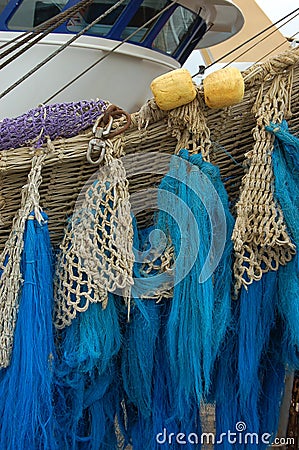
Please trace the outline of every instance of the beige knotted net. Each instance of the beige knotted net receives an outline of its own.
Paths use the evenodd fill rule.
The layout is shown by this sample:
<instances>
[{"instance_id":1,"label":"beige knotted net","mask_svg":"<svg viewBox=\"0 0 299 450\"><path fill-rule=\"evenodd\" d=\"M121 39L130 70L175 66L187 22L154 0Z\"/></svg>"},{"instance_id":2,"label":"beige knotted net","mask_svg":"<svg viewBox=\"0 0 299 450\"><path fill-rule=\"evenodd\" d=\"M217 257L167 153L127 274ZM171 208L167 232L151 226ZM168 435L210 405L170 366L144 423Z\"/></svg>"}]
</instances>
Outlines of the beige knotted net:
<instances>
[{"instance_id":1,"label":"beige knotted net","mask_svg":"<svg viewBox=\"0 0 299 450\"><path fill-rule=\"evenodd\" d=\"M111 141L106 141L106 151L104 159L104 164L91 179L80 196L60 247L60 252L56 268L55 297L56 301L55 320L56 327L61 329L69 325L79 312L87 311L90 303L101 302L104 309L107 304L109 292L115 292L129 298L130 287L133 283L132 275L134 258L133 253L133 235L128 186L125 169L120 158L114 158L116 149L119 145L119 138L113 146Z\"/></svg>"},{"instance_id":2,"label":"beige knotted net","mask_svg":"<svg viewBox=\"0 0 299 450\"><path fill-rule=\"evenodd\" d=\"M274 196L274 178L272 166L272 156L274 137L264 129L270 122L281 123L283 119L290 117L290 94L292 87L292 70L279 73L274 72L274 77L268 68L266 79L261 79L260 89L256 98L253 110L256 118L256 125L253 130L254 146L245 156L248 169L243 178L240 193L240 197L236 208L237 216L232 238L234 243L235 257L234 272L236 281L235 286L236 294L242 285L247 286L255 280L260 280L264 272L271 270L278 270L280 264L285 265L292 257L295 252L295 247L288 235L282 211ZM271 87L264 93L264 83L272 77Z\"/></svg>"},{"instance_id":3,"label":"beige knotted net","mask_svg":"<svg viewBox=\"0 0 299 450\"><path fill-rule=\"evenodd\" d=\"M163 111L158 108L154 99L149 100L140 110L136 115L138 128L144 132L150 123L165 119L167 122L167 127L176 141L174 153L178 153L182 148L187 148L190 153L197 153L201 152L205 161L209 161L211 148L210 131L207 122L207 113L204 102L199 90L197 88L197 95L193 101L187 104L169 111Z\"/></svg>"},{"instance_id":4,"label":"beige knotted net","mask_svg":"<svg viewBox=\"0 0 299 450\"><path fill-rule=\"evenodd\" d=\"M0 273L2 273L0 280L0 369L9 366L13 345L15 328L19 304L19 299L22 280L21 268L20 267L22 253L24 245L24 236L26 221L30 213L34 211L35 218L40 222L42 221L41 210L39 206L39 194L38 189L42 181L41 172L46 153L33 156L31 169L28 176L28 180L27 184L23 186L22 191L21 207L17 212L13 221L12 227L4 249L0 256Z\"/></svg>"}]
</instances>

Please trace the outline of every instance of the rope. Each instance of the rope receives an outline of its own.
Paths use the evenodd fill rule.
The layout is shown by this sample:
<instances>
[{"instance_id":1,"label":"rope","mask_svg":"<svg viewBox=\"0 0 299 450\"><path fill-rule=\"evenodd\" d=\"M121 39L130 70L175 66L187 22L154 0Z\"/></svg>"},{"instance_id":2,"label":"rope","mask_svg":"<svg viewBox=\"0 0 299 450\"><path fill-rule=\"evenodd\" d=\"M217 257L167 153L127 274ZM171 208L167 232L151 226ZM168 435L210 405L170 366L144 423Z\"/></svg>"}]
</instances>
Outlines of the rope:
<instances>
[{"instance_id":1,"label":"rope","mask_svg":"<svg viewBox=\"0 0 299 450\"><path fill-rule=\"evenodd\" d=\"M255 85L261 82L269 75L274 76L278 74L278 73L282 73L286 70L290 70L291 66L294 66L298 64L299 52L299 48L296 48L291 51L287 50L287 51L275 57L271 58L271 60L257 66L255 64L243 72L244 80L246 84Z\"/></svg>"},{"instance_id":2,"label":"rope","mask_svg":"<svg viewBox=\"0 0 299 450\"><path fill-rule=\"evenodd\" d=\"M16 87L28 78L38 70L46 64L70 45L93 26L105 17L122 3L126 0L119 0L116 4L111 7L106 11L94 21L78 33L72 38L60 47L37 65L18 80L10 86L4 91L0 95L0 100L4 97L9 93ZM94 0L89 0L87 1L91 2Z\"/></svg>"},{"instance_id":3,"label":"rope","mask_svg":"<svg viewBox=\"0 0 299 450\"><path fill-rule=\"evenodd\" d=\"M60 90L56 91L53 95L43 102L43 103L47 104L49 102L58 95L83 76L90 70L109 56L125 43L128 41L136 34L141 30L146 27L153 22L174 5L176 2L172 1L171 3L164 8L158 13L144 24L133 32L127 37L100 58L79 74L69 82L63 86ZM2 98L0 95L0 99Z\"/></svg>"},{"instance_id":4,"label":"rope","mask_svg":"<svg viewBox=\"0 0 299 450\"><path fill-rule=\"evenodd\" d=\"M269 56L272 52L276 50L284 44L282 43L281 43L278 45L270 51L267 53L261 58L256 61L249 67L251 67L256 64L262 61L265 57ZM294 38L299 32L297 32L291 36L290 39Z\"/></svg>"},{"instance_id":5,"label":"rope","mask_svg":"<svg viewBox=\"0 0 299 450\"><path fill-rule=\"evenodd\" d=\"M30 213L34 210L34 216L40 223L43 220L39 203L39 194L38 190L42 180L41 173L46 154L42 154L33 156L31 170L28 176L28 183L22 188L22 197L21 206L14 219L10 234L6 243L4 250L0 256L0 273L1 271L0 283L0 368L7 367L9 364L13 346L14 332L16 323L18 308L18 300L22 279L20 265L24 242L23 238L25 230L26 221Z\"/></svg>"},{"instance_id":6,"label":"rope","mask_svg":"<svg viewBox=\"0 0 299 450\"><path fill-rule=\"evenodd\" d=\"M270 33L266 35L266 36L259 40L258 44L259 44L278 31L278 29L285 25L291 21L296 17L299 15L299 11L296 15L281 25L279 28L275 29ZM232 60L226 64L223 68L227 67L234 62L244 55L256 46L257 44L255 43L243 52L237 56ZM259 60L255 61L252 65L256 64L264 59L274 51L283 45L284 45L284 41L270 51L262 56ZM294 34L291 38L295 36L298 32Z\"/></svg>"},{"instance_id":7,"label":"rope","mask_svg":"<svg viewBox=\"0 0 299 450\"><path fill-rule=\"evenodd\" d=\"M255 35L248 39L244 42L219 58L209 65L205 67L205 70L209 69L209 68L218 63L228 56L229 56L258 37L269 30L274 27L281 22L299 11L299 8L296 8L295 10L283 17L259 32ZM193 75L192 74L192 78L197 77L195 76L199 75L203 72L199 71ZM278 29L285 25L287 22L276 28ZM295 16L289 20L293 20Z\"/></svg>"},{"instance_id":8,"label":"rope","mask_svg":"<svg viewBox=\"0 0 299 450\"><path fill-rule=\"evenodd\" d=\"M11 54L12 52L28 42L35 36L40 33L42 33L40 37L39 35L34 41L12 57L0 66L0 69L4 67L14 60L20 56L29 49L36 43L52 31L57 28L64 23L67 19L71 18L74 14L82 8L87 6L95 0L81 0L80 2L67 10L56 15L40 25L36 27L31 31L23 34L8 42L1 47L0 48L4 48L12 43L17 41L17 44L16 44L0 54L0 60L7 56Z\"/></svg>"}]
</instances>

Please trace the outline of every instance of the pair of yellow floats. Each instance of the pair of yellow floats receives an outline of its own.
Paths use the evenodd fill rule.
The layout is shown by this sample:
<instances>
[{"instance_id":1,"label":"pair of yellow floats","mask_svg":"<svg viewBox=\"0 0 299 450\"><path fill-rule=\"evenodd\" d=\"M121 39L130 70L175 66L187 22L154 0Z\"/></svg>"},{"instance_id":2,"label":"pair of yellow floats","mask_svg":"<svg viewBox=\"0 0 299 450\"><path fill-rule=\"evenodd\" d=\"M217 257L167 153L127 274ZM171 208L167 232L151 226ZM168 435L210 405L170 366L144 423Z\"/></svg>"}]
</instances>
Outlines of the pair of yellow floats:
<instances>
[{"instance_id":1,"label":"pair of yellow floats","mask_svg":"<svg viewBox=\"0 0 299 450\"><path fill-rule=\"evenodd\" d=\"M186 69L181 68L162 75L153 80L151 84L151 89L157 104L161 110L167 111L178 107L188 103L194 100L197 94L190 72ZM205 103L211 108L221 108L231 106L242 101L244 94L244 80L239 70L234 67L228 67L211 73L204 78L203 83Z\"/></svg>"}]
</instances>

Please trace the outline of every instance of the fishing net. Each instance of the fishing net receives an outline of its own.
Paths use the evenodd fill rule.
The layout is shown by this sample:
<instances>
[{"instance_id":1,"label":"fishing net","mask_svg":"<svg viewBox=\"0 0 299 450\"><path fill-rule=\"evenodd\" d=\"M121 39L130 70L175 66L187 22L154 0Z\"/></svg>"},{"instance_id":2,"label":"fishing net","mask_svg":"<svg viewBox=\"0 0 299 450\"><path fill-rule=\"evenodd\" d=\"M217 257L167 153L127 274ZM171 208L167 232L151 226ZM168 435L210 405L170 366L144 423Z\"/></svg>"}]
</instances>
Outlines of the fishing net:
<instances>
[{"instance_id":1,"label":"fishing net","mask_svg":"<svg viewBox=\"0 0 299 450\"><path fill-rule=\"evenodd\" d=\"M13 344L14 334L19 304L19 298L22 281L20 263L24 245L24 237L26 221L30 213L33 211L37 221L41 222L42 218L39 203L39 197L38 188L41 182L41 172L44 159L44 154L32 158L32 167L29 173L27 184L23 187L22 192L21 206L16 215L12 224L12 228L0 257L0 357L0 367L6 367L9 365Z\"/></svg>"},{"instance_id":2,"label":"fishing net","mask_svg":"<svg viewBox=\"0 0 299 450\"><path fill-rule=\"evenodd\" d=\"M236 261L235 262L236 291L244 284L249 285L255 280L261 279L263 273L272 270L277 270L280 264L284 265L291 260L296 248L287 232L282 210L279 205L274 199L274 178L272 164L273 138L265 129L271 122L280 123L283 119L291 117L290 106L290 91L292 87L293 71L291 70L283 74L278 74L271 81L269 89L264 93L264 80L257 94L253 109L256 119L256 125L253 130L254 144L253 149L246 154L246 162L249 167L242 181L239 200L236 207L237 217L233 237Z\"/></svg>"},{"instance_id":3,"label":"fishing net","mask_svg":"<svg viewBox=\"0 0 299 450\"><path fill-rule=\"evenodd\" d=\"M268 147L260 149L256 141L257 134L252 135L252 130L257 127L256 108L257 95L261 102L278 76L283 77L279 85L284 89L286 79L292 71L293 78L288 89L288 99L285 103L287 117L292 110L292 115L288 120L290 131L295 134L298 129L299 118L298 107L299 77L298 70L298 48L271 60L268 64L256 66L244 73L246 89L244 99L239 105L221 109L208 109L203 103L203 92L198 88L198 96L192 103L168 112L160 111L152 99L138 112L131 115L132 123L129 129L123 135L123 145L126 156L130 157L131 168L127 172L130 194L134 196L134 207L141 225L146 226L152 222L152 213L146 205L149 198L141 197L135 198L135 194L142 190L157 186L168 167L161 159L187 145L190 151L204 150L208 154L205 159L218 166L230 200L233 213L236 213L235 205L241 197L240 188L243 177L251 164L253 150L266 153L272 138L267 137ZM61 243L67 219L71 216L79 194L89 178L96 172L96 167L87 162L86 155L89 142L94 136L91 128L87 128L84 132L69 138L59 138L52 140L51 147L46 156L43 171L43 181L40 187L41 204L52 219L49 224L52 243L56 246ZM21 198L20 193L31 165L32 154L31 145L0 151L0 249L2 249L10 231L13 218L20 205ZM236 243L240 241L246 243L246 238L241 228L241 219L237 219L238 224L234 234ZM242 280L243 263L240 258L235 270L237 277ZM247 212L239 204L239 216ZM206 121L207 127L203 129L202 116ZM252 163L258 162L257 155ZM43 143L42 148L47 148L47 144ZM246 201L243 193L242 201ZM262 83L263 91L259 90ZM164 172L160 173L163 165ZM272 96L275 102L276 95ZM267 107L271 109L270 102Z\"/></svg>"},{"instance_id":4,"label":"fishing net","mask_svg":"<svg viewBox=\"0 0 299 450\"><path fill-rule=\"evenodd\" d=\"M244 100L240 104L219 110L208 109L203 102L203 94L199 87L196 99L188 105L166 112L160 110L152 99L131 117L132 121L130 128L121 137L123 152L119 152L119 137L112 138L111 157L121 161L124 154L131 157L127 176L133 209L140 225L145 228L153 222L153 212L148 205L147 191L158 185L166 171L162 156L169 155L185 146L192 153L201 152L205 160L217 165L229 196L231 209L236 217L234 232L236 291L243 285L260 278L265 271L274 269L290 260L295 250L286 230L282 211L273 196L273 174L271 164L273 137L264 130L264 126L287 117L290 131L296 133L299 121L298 98L299 88L298 49L294 49L262 65L256 66L243 74L246 87ZM33 154L31 145L40 146L34 154L43 153L43 179L39 187L40 202L51 219L49 226L52 244L57 247L61 244L66 252L70 245L64 235L64 230L78 203L78 196L88 180L96 174L98 167L88 162L86 156L89 143L95 136L89 126L96 116L100 116L108 103L100 101L42 107L19 118L3 121L1 136L3 149L0 154L0 248L7 251L13 219L21 205L21 193L31 166ZM84 202L90 203L91 211L89 219L93 220L97 213L103 220L111 219L110 201L95 184L89 188L93 195L89 198L87 189ZM82 297L76 308L61 285L61 294L65 304L69 301L71 316L75 310L94 300L93 295ZM105 249L107 244L90 226L99 248ZM125 188L124 173L119 162L115 162L114 168L121 173L121 186ZM68 261L64 256L61 261L64 272L68 273ZM83 213L78 228L85 232L84 224L86 217ZM86 243L78 233L74 233L82 248ZM69 237L73 234L76 221L67 228ZM85 250L91 256L92 238ZM112 290L112 285L105 280L104 289ZM72 137L58 137L69 133L76 134ZM20 142L30 142L30 145L20 147ZM108 226L111 235L113 219ZM78 134L78 128L88 128ZM119 255L113 261L119 263ZM93 275L93 267L87 266ZM124 266L119 264L125 274ZM47 142L47 135L52 143ZM105 305L105 294L102 298Z\"/></svg>"},{"instance_id":5,"label":"fishing net","mask_svg":"<svg viewBox=\"0 0 299 450\"><path fill-rule=\"evenodd\" d=\"M260 228L254 230L244 206L246 195L239 190L246 171L247 178L258 179L260 171L264 171L261 180L266 174L267 180L256 193L257 209L263 202L262 190L264 186L271 191L271 171L269 159L261 162L260 155L270 153L273 140L261 127L277 116L278 120L285 114L288 119L290 131L295 133L298 128L298 72L298 48L271 60L266 64L255 66L244 74L246 88L244 99L240 104L227 108L216 110L209 109L203 105L203 93L198 88L198 96L192 103L168 112L160 111L154 101L150 100L140 111L132 115L132 126L122 135L125 155L132 155L135 173L128 174L130 194L158 185L162 177L160 169L161 161L157 155L171 154L183 147L188 147L192 151L204 150L207 154L205 158L218 166L233 208L239 199L237 224L234 234L234 240L238 252L242 241L245 244L259 234ZM86 156L89 141L94 137L90 127L84 132L69 138L59 138L52 140L51 149L47 154L43 171L43 181L40 190L42 204L51 216L50 231L53 244L57 246L61 241L67 218L72 214L78 195L88 179L95 173L95 167L88 163ZM1 151L0 159L0 248L2 248L10 231L12 220L20 204L20 188L25 184L32 157L31 145ZM288 259L292 249L288 243L278 245L280 231L285 233L281 219L281 214L269 197L269 207L272 211L272 221L275 232L277 252L275 258L281 260ZM146 201L141 199L135 201L139 219L145 225L151 222L151 215L145 207ZM235 270L238 279L242 281L248 256L241 252ZM257 268L263 253L259 249L260 255L250 270L255 277L260 272ZM245 180L241 191L249 187L251 182ZM262 248L266 241L265 237L260 236ZM253 208L253 201L247 203L246 208ZM208 126L203 128L203 116ZM277 256L280 252L285 247L284 255ZM242 227L242 222L246 223L246 231ZM45 142L41 148L48 147ZM261 227L263 222L258 218ZM271 252L267 243L267 251ZM282 240L288 240L284 235ZM261 245L257 239L257 246Z\"/></svg>"},{"instance_id":6,"label":"fishing net","mask_svg":"<svg viewBox=\"0 0 299 450\"><path fill-rule=\"evenodd\" d=\"M9 362L18 310L18 295L22 280L19 264L21 257L25 222L32 209L38 216L40 204L48 214L51 242L57 252L55 325L60 332L58 342L68 342L68 348L72 349L80 336L84 336L84 348L75 349L76 356L60 353L63 371L61 383L68 382L66 397L73 403L73 421L83 420L75 429L66 426L75 439L93 426L94 438L100 439L95 424L105 425L104 417L109 416L109 425L116 414L112 398L125 399L114 379L121 379L114 357L124 336L129 336L131 347L121 348L128 361L134 357L136 370L147 369L137 381L129 363L123 362L123 377L127 376L127 391L133 398L138 391L147 393L143 399L146 413L172 412L181 388L180 402L176 406L184 426L193 426L192 411L196 413L204 391L209 386L212 364L227 328L230 313L240 308L244 322L248 322L249 332L253 320L247 321L247 310L259 321L259 313L254 304L254 289L259 289L261 305L268 289L276 293L275 286L268 283L269 276L276 279L275 271L293 258L296 248L290 236L282 206L275 197L272 158L274 138L265 128L271 123L280 124L287 118L290 133L298 134L299 118L299 49L294 49L264 64L255 66L243 74L246 88L244 99L240 104L219 110L208 109L204 104L202 88L197 88L197 95L193 102L168 112L160 111L152 99L133 115L129 129L105 142L105 154L102 162L102 145L93 147L93 164L89 153L91 142L95 141L94 131L91 127L107 106L107 102L81 103L79 107L60 105L39 108L35 113L2 122L4 132L0 157L0 266L1 320L0 324L1 364L4 368ZM190 282L199 291L197 273L181 285L181 294L168 283L155 289L136 293L133 250L133 228L147 229L155 223L157 204L151 201L152 192L160 185L162 177L170 192L172 185L166 175L172 153L193 159L211 175L214 168L218 183L224 183L228 195L226 224L231 212L235 220L232 238L234 249L232 254L230 235L226 233L227 255L234 258L234 288L251 304L237 302L231 307L230 262L220 264L209 280L210 291L216 293L213 310L208 302L213 295L194 295L190 302ZM175 224L164 219L164 230L169 239L162 253L150 253L139 264L139 274L151 283L151 276L174 272L178 248ZM208 211L190 195L194 210L203 209L198 218L205 242L200 250L207 252L208 240L214 232L221 241L221 233L217 227L217 211L209 216L208 231L203 228L208 222ZM219 380L218 392L227 400L237 386L232 367L226 360L233 354L222 352L223 378ZM93 349L100 339L102 349L111 349L102 374L97 356L92 354L84 366L87 372L75 372L76 365L85 354L85 348ZM194 374L198 377L195 396L193 386L181 390L189 381L184 371L188 364L194 364ZM133 298L133 329L126 325L127 306L122 297ZM153 426L140 416L130 432L144 436L143 426ZM274 312L270 296L262 309L264 323L273 326L267 308ZM124 422L134 423L137 414L127 405ZM199 353L205 355L203 369L196 368ZM187 245L183 251L182 271L190 253ZM194 190L197 182L192 169L186 170L186 177L192 177ZM122 128L123 118L116 118L112 128ZM177 368L177 354L188 359ZM168 399L162 386L173 386ZM196 246L187 232L186 244ZM153 316L152 331L145 322ZM195 338L197 332L206 334L202 340ZM182 208L180 215L183 224L187 220ZM187 351L194 347L194 354L189 359ZM257 345L256 332L249 334ZM259 335L269 339L263 328ZM198 322L200 305L203 320ZM208 191L207 196L213 205L212 194ZM152 375L158 383L150 385ZM203 370L206 382L201 386ZM168 363L171 352L173 368ZM186 193L181 182L182 198ZM258 407L257 389L254 404ZM180 352L182 344L189 348ZM212 246L211 259L216 255ZM189 402L189 414L184 415ZM120 337L123 329L130 330ZM136 216L136 227L131 212ZM244 333L239 333L246 344ZM169 319L172 313L174 327ZM140 346L135 352L136 340ZM154 408L150 403L153 395Z\"/></svg>"},{"instance_id":7,"label":"fishing net","mask_svg":"<svg viewBox=\"0 0 299 450\"><path fill-rule=\"evenodd\" d=\"M133 283L132 275L133 261L132 243L133 239L131 212L129 200L128 184L125 171L121 159L117 159L112 156L113 147L111 143L107 141L104 165L99 171L94 181L87 187L82 203L78 202L60 247L60 252L57 263L56 276L56 328L63 328L71 323L77 313L86 311L91 303L101 303L104 309L107 305L109 292L114 292L118 289L118 294L128 298L130 294L130 287Z\"/></svg>"},{"instance_id":8,"label":"fishing net","mask_svg":"<svg viewBox=\"0 0 299 450\"><path fill-rule=\"evenodd\" d=\"M59 137L64 137L68 138L76 135L87 128L92 126L99 115L104 112L108 103L101 100L96 101L83 101L68 103L63 103L48 105L43 105L31 110L24 114L15 118L5 118L0 123L0 150L4 150L21 147L28 145L37 148L49 140L53 140Z\"/></svg>"}]
</instances>

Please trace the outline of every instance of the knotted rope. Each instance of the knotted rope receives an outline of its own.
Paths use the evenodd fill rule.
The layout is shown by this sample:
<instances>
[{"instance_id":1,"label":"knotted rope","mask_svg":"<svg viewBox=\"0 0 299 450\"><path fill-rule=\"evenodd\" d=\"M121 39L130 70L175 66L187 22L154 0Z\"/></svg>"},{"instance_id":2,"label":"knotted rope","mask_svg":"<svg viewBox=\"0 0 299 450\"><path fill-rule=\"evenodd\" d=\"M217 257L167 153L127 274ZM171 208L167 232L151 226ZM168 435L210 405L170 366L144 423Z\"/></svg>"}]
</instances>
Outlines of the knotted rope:
<instances>
[{"instance_id":1,"label":"knotted rope","mask_svg":"<svg viewBox=\"0 0 299 450\"><path fill-rule=\"evenodd\" d=\"M167 120L167 124L168 128L171 132L172 136L176 138L177 142L174 153L178 154L182 148L188 149L190 153L201 153L205 161L209 162L211 146L210 133L207 123L206 111L203 99L199 89L198 94L192 102L175 109L166 112L159 109L154 99L149 100L140 110L136 115L136 120L139 129L144 131L150 123L159 121L163 119Z\"/></svg>"}]
</instances>

